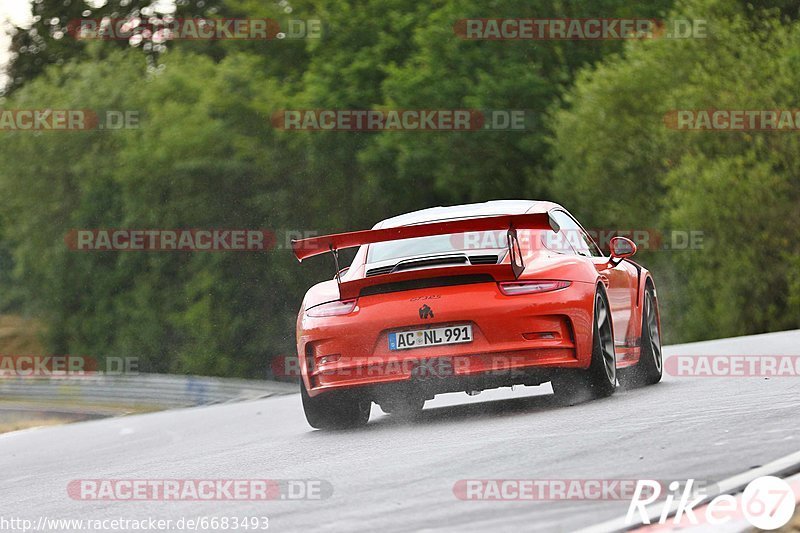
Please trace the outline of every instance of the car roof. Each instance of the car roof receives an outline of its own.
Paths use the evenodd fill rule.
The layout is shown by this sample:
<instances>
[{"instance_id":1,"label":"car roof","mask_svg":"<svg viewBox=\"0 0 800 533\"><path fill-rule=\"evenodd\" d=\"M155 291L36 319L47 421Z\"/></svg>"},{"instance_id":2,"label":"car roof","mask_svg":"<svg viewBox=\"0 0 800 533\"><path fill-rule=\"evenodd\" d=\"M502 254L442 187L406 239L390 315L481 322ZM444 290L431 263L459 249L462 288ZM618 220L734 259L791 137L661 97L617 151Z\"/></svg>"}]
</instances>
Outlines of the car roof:
<instances>
[{"instance_id":1,"label":"car roof","mask_svg":"<svg viewBox=\"0 0 800 533\"><path fill-rule=\"evenodd\" d=\"M517 214L545 212L560 205L551 202L534 200L494 200L481 203L466 204L450 206L439 206L411 212L386 219L375 225L373 229L393 227L446 220Z\"/></svg>"}]
</instances>

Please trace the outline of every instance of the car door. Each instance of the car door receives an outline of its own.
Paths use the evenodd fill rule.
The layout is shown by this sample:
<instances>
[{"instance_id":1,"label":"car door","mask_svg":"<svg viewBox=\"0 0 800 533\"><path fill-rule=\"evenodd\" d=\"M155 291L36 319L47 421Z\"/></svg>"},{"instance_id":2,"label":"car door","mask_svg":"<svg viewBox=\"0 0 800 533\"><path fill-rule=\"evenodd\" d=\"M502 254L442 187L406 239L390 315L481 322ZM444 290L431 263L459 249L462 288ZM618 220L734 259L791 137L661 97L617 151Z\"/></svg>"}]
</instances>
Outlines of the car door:
<instances>
[{"instance_id":1,"label":"car door","mask_svg":"<svg viewBox=\"0 0 800 533\"><path fill-rule=\"evenodd\" d=\"M551 213L559 226L564 238L569 242L577 254L587 257L593 264L598 272L600 278L605 285L611 311L615 342L615 346L628 346L630 339L630 323L635 303L635 283L632 269L635 273L635 267L624 261L612 264L609 257L605 256L596 244L575 219L567 212L560 210L556 210Z\"/></svg>"}]
</instances>

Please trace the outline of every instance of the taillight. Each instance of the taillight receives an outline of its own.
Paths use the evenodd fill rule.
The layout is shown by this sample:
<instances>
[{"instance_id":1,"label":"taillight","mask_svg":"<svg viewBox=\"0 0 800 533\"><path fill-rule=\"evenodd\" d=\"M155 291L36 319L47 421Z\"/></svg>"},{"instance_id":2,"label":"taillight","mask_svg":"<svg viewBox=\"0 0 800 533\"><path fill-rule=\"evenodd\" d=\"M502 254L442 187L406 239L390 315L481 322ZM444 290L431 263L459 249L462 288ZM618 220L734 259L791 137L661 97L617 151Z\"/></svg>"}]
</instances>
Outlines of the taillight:
<instances>
[{"instance_id":1,"label":"taillight","mask_svg":"<svg viewBox=\"0 0 800 533\"><path fill-rule=\"evenodd\" d=\"M546 280L538 280L534 281L514 282L502 282L498 284L502 293L509 296L527 294L548 292L569 287L572 283L568 281Z\"/></svg>"},{"instance_id":2,"label":"taillight","mask_svg":"<svg viewBox=\"0 0 800 533\"><path fill-rule=\"evenodd\" d=\"M331 302L315 306L306 310L306 315L310 317L326 317L346 315L352 312L355 308L357 302L356 298L351 300L347 300Z\"/></svg>"}]
</instances>

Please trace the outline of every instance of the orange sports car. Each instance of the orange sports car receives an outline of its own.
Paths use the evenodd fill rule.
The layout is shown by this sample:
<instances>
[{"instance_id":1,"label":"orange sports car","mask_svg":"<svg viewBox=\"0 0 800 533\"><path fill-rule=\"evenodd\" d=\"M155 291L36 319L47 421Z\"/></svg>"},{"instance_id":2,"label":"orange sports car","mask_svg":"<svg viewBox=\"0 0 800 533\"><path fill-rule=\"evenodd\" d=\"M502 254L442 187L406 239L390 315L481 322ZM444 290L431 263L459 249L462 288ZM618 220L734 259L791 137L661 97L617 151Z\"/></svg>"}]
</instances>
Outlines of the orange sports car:
<instances>
[{"instance_id":1,"label":"orange sports car","mask_svg":"<svg viewBox=\"0 0 800 533\"><path fill-rule=\"evenodd\" d=\"M293 251L299 260L330 252L336 263L336 277L313 286L306 294L297 319L297 349L300 362L302 403L310 426L323 429L355 427L368 422L372 402L378 403L384 412L411 418L421 411L425 401L441 393L464 391L471 393L514 384L537 385L551 381L555 394L571 401L612 395L618 383L636 387L659 382L662 374L659 309L654 281L647 270L630 260L637 246L624 236L610 239L610 253L606 256L568 210L552 202L511 200L426 209L384 220L372 229L292 241ZM350 267L339 269L338 250L359 247Z\"/></svg>"}]
</instances>

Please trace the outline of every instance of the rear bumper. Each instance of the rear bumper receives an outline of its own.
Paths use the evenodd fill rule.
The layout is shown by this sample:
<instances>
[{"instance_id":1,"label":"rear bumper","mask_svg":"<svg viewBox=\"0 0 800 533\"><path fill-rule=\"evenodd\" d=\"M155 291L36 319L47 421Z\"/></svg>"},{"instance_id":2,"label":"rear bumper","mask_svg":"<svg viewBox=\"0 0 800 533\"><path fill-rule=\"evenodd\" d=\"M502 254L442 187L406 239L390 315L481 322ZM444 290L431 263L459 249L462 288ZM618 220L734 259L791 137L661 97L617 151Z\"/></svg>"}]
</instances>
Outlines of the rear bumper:
<instances>
[{"instance_id":1,"label":"rear bumper","mask_svg":"<svg viewBox=\"0 0 800 533\"><path fill-rule=\"evenodd\" d=\"M476 390L519 383L534 384L546 381L555 369L588 368L591 355L592 318L595 286L589 283L573 282L569 287L548 293L508 296L502 294L495 283L430 288L364 297L359 300L356 311L346 316L317 319L301 316L298 323L298 355L303 379L311 397L335 389L362 388L379 397L381 390L419 389L428 395L461 390ZM472 324L474 342L395 351L389 350L388 333L458 324ZM428 305L434 312L433 318L421 319L418 310L423 305Z\"/></svg>"}]
</instances>

